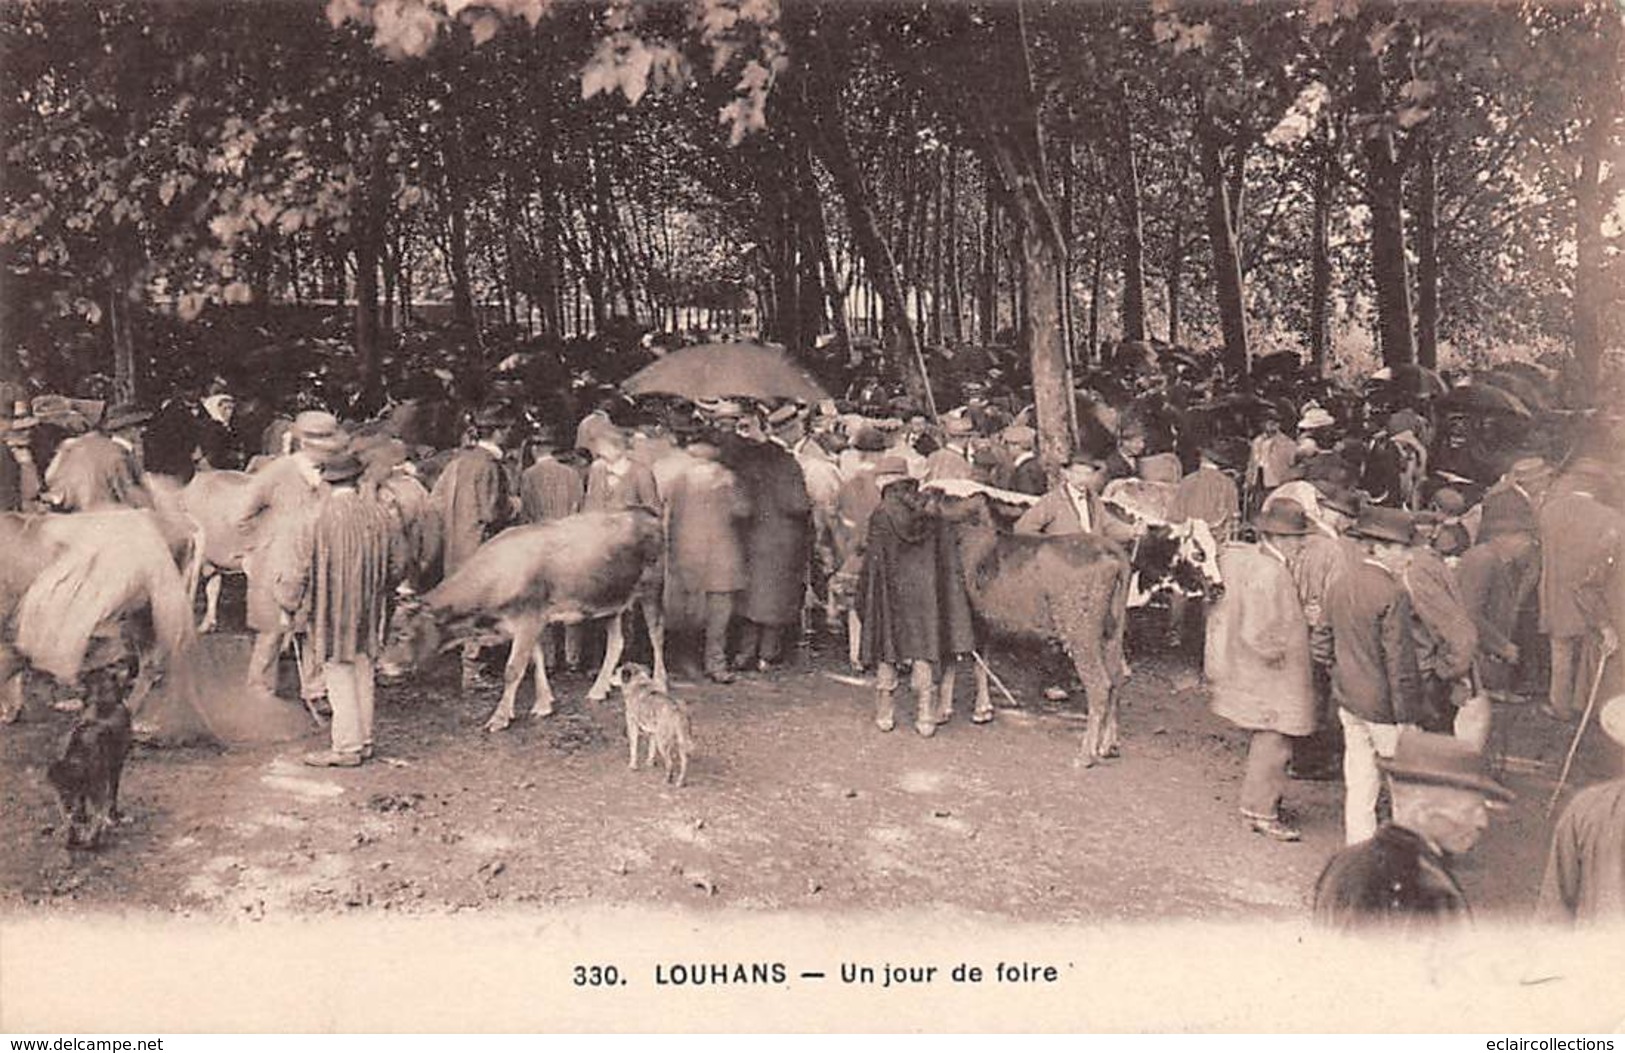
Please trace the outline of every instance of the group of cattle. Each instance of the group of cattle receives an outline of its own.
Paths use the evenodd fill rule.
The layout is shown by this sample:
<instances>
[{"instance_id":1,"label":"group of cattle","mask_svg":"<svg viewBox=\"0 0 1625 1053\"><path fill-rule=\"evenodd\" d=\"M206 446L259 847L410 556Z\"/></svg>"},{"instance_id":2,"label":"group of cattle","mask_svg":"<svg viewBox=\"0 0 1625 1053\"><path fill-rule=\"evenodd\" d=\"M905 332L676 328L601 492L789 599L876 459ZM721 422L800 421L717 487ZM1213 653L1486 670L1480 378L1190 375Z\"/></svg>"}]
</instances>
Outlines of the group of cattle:
<instances>
[{"instance_id":1,"label":"group of cattle","mask_svg":"<svg viewBox=\"0 0 1625 1053\"><path fill-rule=\"evenodd\" d=\"M182 489L162 479L152 483L159 515L132 510L54 515L0 516L0 543L9 553L0 574L0 677L6 718L14 718L21 701L21 671L30 664L66 681L78 676L95 623L118 623L143 654L139 693L151 684L157 666L191 637L192 597L203 578L207 604L199 630L216 626L220 571L242 571L245 539L241 524L249 476L238 472L202 472ZM1087 695L1089 722L1080 762L1086 765L1117 753L1117 692L1128 671L1122 652L1127 609L1171 592L1210 593L1219 585L1214 540L1200 523L1166 524L1141 493L1119 494L1117 506L1149 523L1131 551L1096 536L1030 537L1011 534L1007 526L1030 498L965 482L926 485L933 509L955 532L971 604L983 636L1037 639L1059 645L1070 658ZM512 527L487 542L442 583L399 604L381 670L397 675L419 667L452 641L500 635L511 641L501 698L485 726L495 732L513 722L517 693L533 662L536 668L533 716L549 715L554 703L541 643L546 625L607 619L607 651L588 698L605 699L623 650L622 617L634 604L642 610L653 646L656 681L666 682L661 605L665 545L659 516L636 510L580 514L551 522ZM979 652L974 667L978 711L989 711L989 667ZM63 621L74 627L69 639L49 626ZM423 515L435 514L426 502L416 502Z\"/></svg>"}]
</instances>

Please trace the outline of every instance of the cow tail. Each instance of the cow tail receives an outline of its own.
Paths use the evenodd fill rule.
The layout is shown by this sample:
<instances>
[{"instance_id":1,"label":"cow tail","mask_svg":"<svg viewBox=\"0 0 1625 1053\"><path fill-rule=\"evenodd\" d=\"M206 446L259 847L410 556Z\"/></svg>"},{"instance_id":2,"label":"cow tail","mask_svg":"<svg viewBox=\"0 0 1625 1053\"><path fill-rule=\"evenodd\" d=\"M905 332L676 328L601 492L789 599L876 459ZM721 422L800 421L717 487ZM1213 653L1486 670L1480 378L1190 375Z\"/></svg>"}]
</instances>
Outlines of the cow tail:
<instances>
[{"instance_id":1,"label":"cow tail","mask_svg":"<svg viewBox=\"0 0 1625 1053\"><path fill-rule=\"evenodd\" d=\"M183 572L183 586L188 604L195 603L205 557L206 540L203 528L194 518L188 516L187 521L190 525L190 541Z\"/></svg>"}]
</instances>

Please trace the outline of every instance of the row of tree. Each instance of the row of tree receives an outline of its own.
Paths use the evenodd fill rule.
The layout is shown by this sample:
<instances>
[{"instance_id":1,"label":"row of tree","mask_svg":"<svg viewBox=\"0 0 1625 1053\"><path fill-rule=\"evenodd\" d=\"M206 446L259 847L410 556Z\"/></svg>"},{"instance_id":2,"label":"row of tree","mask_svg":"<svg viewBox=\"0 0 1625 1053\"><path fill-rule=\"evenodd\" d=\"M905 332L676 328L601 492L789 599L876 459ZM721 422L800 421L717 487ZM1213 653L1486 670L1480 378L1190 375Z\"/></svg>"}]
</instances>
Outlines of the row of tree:
<instances>
[{"instance_id":1,"label":"row of tree","mask_svg":"<svg viewBox=\"0 0 1625 1053\"><path fill-rule=\"evenodd\" d=\"M846 348L868 326L901 378L923 398L924 345L1013 338L1031 363L1045 456L1058 459L1072 439L1072 376L1109 339L1215 342L1239 371L1264 347L1300 344L1320 369L1369 331L1384 362L1437 364L1443 346L1464 354L1547 343L1570 351L1578 390L1591 391L1604 352L1625 334L1619 251L1625 139L1625 31L1612 3L1397 4L1380 0L1304 0L1291 4L841 3L828 0L621 0L569 6L522 0L333 0L269 5L17 2L0 9L5 167L0 233L11 268L59 274L58 303L104 329L122 393L135 395L142 375L132 320L158 300L191 317L211 302L349 301L362 383L377 388L395 319L425 299L449 299L453 320L476 334L483 305L519 328L555 337L605 329L616 316L673 329L684 305L735 306L751 291L766 335L802 350L829 332ZM0 354L14 354L30 334L8 332Z\"/></svg>"}]
</instances>

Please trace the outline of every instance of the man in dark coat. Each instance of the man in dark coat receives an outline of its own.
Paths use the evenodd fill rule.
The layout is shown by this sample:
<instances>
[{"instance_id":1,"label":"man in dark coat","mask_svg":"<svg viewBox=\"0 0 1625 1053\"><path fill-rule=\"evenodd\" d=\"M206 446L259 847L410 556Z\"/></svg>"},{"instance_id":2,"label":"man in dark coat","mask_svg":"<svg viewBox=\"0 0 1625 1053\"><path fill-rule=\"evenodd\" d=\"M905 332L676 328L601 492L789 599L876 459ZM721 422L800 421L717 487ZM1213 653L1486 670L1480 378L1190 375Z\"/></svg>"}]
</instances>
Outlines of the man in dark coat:
<instances>
[{"instance_id":1,"label":"man in dark coat","mask_svg":"<svg viewBox=\"0 0 1625 1053\"><path fill-rule=\"evenodd\" d=\"M1400 580L1415 532L1412 517L1402 510L1368 506L1348 533L1366 547L1366 556L1329 583L1325 604L1333 642L1332 690L1344 731L1345 833L1348 845L1370 839L1376 828L1375 810L1380 787L1377 759L1391 754L1402 726L1417 724L1422 714L1421 678L1414 643L1411 602Z\"/></svg>"},{"instance_id":2,"label":"man in dark coat","mask_svg":"<svg viewBox=\"0 0 1625 1053\"><path fill-rule=\"evenodd\" d=\"M951 709L954 680L952 665L955 656L974 650L972 615L956 547L946 526L923 510L915 481L900 473L878 476L883 501L870 520L859 586L858 608L862 616L861 663L877 667L876 725L884 732L895 727L896 665L911 662L911 683L917 699L916 731L925 738L933 735L940 715ZM943 669L940 704L933 670L939 663Z\"/></svg>"},{"instance_id":3,"label":"man in dark coat","mask_svg":"<svg viewBox=\"0 0 1625 1053\"><path fill-rule=\"evenodd\" d=\"M1407 928L1469 918L1468 901L1449 868L1449 858L1465 854L1475 845L1488 824L1489 802L1508 802L1514 795L1488 774L1484 757L1469 745L1453 737L1407 729L1398 737L1392 756L1379 762L1388 776L1393 800L1393 821L1378 828L1371 838L1343 849L1333 856L1316 882L1312 917L1318 926L1342 930L1376 927Z\"/></svg>"},{"instance_id":4,"label":"man in dark coat","mask_svg":"<svg viewBox=\"0 0 1625 1053\"><path fill-rule=\"evenodd\" d=\"M735 668L764 671L780 660L784 628L797 622L805 595L811 542L811 504L801 467L789 450L769 440L757 420L746 418L738 440L723 452L723 462L735 472L751 511L744 523L742 536L746 555L746 580L737 613L745 620L734 659Z\"/></svg>"},{"instance_id":5,"label":"man in dark coat","mask_svg":"<svg viewBox=\"0 0 1625 1053\"><path fill-rule=\"evenodd\" d=\"M488 407L475 420L476 443L457 452L436 480L430 498L441 514L443 576L448 578L486 541L510 523L514 509L504 459L512 418L499 407ZM469 643L462 648L461 683L465 689L475 686L480 679L479 644Z\"/></svg>"}]
</instances>

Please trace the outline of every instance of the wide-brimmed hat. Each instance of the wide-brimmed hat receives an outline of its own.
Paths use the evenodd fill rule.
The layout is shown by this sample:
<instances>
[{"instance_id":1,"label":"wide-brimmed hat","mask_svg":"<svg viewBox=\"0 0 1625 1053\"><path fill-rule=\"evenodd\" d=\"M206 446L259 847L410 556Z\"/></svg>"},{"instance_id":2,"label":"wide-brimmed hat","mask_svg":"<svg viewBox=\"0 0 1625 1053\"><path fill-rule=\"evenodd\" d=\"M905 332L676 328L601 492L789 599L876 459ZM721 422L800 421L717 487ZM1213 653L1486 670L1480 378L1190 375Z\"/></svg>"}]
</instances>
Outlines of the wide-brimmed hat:
<instances>
[{"instance_id":1,"label":"wide-brimmed hat","mask_svg":"<svg viewBox=\"0 0 1625 1053\"><path fill-rule=\"evenodd\" d=\"M1603 704L1599 711L1599 723L1605 733L1619 745L1625 746L1625 695L1618 695Z\"/></svg>"},{"instance_id":2,"label":"wide-brimmed hat","mask_svg":"<svg viewBox=\"0 0 1625 1053\"><path fill-rule=\"evenodd\" d=\"M1308 535L1313 529L1302 505L1297 501L1284 498L1267 504L1253 520L1252 525L1259 533L1277 535Z\"/></svg>"},{"instance_id":3,"label":"wide-brimmed hat","mask_svg":"<svg viewBox=\"0 0 1625 1053\"><path fill-rule=\"evenodd\" d=\"M355 440L350 452L363 464L364 468L382 473L391 470L409 459L407 446L403 441L386 435L377 435Z\"/></svg>"},{"instance_id":4,"label":"wide-brimmed hat","mask_svg":"<svg viewBox=\"0 0 1625 1053\"><path fill-rule=\"evenodd\" d=\"M1305 410L1297 425L1299 432L1334 426L1337 420L1327 411L1318 405L1310 405Z\"/></svg>"},{"instance_id":5,"label":"wide-brimmed hat","mask_svg":"<svg viewBox=\"0 0 1625 1053\"><path fill-rule=\"evenodd\" d=\"M1369 505L1361 509L1355 522L1348 530L1349 536L1399 544L1412 544L1415 538L1415 520L1411 514L1403 510L1374 505Z\"/></svg>"},{"instance_id":6,"label":"wide-brimmed hat","mask_svg":"<svg viewBox=\"0 0 1625 1053\"><path fill-rule=\"evenodd\" d=\"M498 402L481 407L474 416L474 425L481 428L505 428L515 424L516 416L512 409Z\"/></svg>"},{"instance_id":7,"label":"wide-brimmed hat","mask_svg":"<svg viewBox=\"0 0 1625 1053\"><path fill-rule=\"evenodd\" d=\"M320 469L321 478L331 484L339 484L353 481L361 476L366 467L361 459L353 452L344 452L325 462Z\"/></svg>"},{"instance_id":8,"label":"wide-brimmed hat","mask_svg":"<svg viewBox=\"0 0 1625 1053\"><path fill-rule=\"evenodd\" d=\"M1422 731L1407 727L1400 731L1393 756L1377 758L1378 767L1398 781L1450 786L1480 792L1503 803L1515 799L1515 794L1492 777L1489 771L1487 758L1467 742L1452 736Z\"/></svg>"},{"instance_id":9,"label":"wide-brimmed hat","mask_svg":"<svg viewBox=\"0 0 1625 1053\"><path fill-rule=\"evenodd\" d=\"M1352 518L1358 518L1361 510L1361 502L1357 493L1348 487L1340 486L1329 480L1316 480L1313 484L1317 497L1317 502L1321 508L1329 509Z\"/></svg>"},{"instance_id":10,"label":"wide-brimmed hat","mask_svg":"<svg viewBox=\"0 0 1625 1053\"><path fill-rule=\"evenodd\" d=\"M117 404L108 409L102 423L102 428L110 433L145 424L153 417L153 411L131 404Z\"/></svg>"},{"instance_id":11,"label":"wide-brimmed hat","mask_svg":"<svg viewBox=\"0 0 1625 1053\"><path fill-rule=\"evenodd\" d=\"M943 419L943 428L946 435L952 437L962 437L972 435L975 430L974 425L968 417L960 415L951 415Z\"/></svg>"},{"instance_id":12,"label":"wide-brimmed hat","mask_svg":"<svg viewBox=\"0 0 1625 1053\"><path fill-rule=\"evenodd\" d=\"M339 426L337 419L331 414L324 411L312 410L300 413L293 422L292 433L301 447L320 453L331 454L344 450L348 446L349 437Z\"/></svg>"},{"instance_id":13,"label":"wide-brimmed hat","mask_svg":"<svg viewBox=\"0 0 1625 1053\"><path fill-rule=\"evenodd\" d=\"M877 488L883 489L890 483L909 478L908 464L902 457L888 457L880 460L876 463L873 473L873 480Z\"/></svg>"},{"instance_id":14,"label":"wide-brimmed hat","mask_svg":"<svg viewBox=\"0 0 1625 1053\"><path fill-rule=\"evenodd\" d=\"M1018 424L1005 428L1000 435L1001 440L1008 445L1023 448L1030 448L1036 439L1036 431L1029 426Z\"/></svg>"},{"instance_id":15,"label":"wide-brimmed hat","mask_svg":"<svg viewBox=\"0 0 1625 1053\"><path fill-rule=\"evenodd\" d=\"M784 404L766 415L766 421L769 426L777 428L787 424L796 419L799 413L798 407L793 404Z\"/></svg>"},{"instance_id":16,"label":"wide-brimmed hat","mask_svg":"<svg viewBox=\"0 0 1625 1053\"><path fill-rule=\"evenodd\" d=\"M903 428L904 424L902 419L895 417L890 417L877 420L873 426L883 432L895 432L899 431Z\"/></svg>"},{"instance_id":17,"label":"wide-brimmed hat","mask_svg":"<svg viewBox=\"0 0 1625 1053\"><path fill-rule=\"evenodd\" d=\"M855 449L861 452L880 452L889 448L889 442L884 434L876 428L870 427L865 427L857 432L852 444Z\"/></svg>"},{"instance_id":18,"label":"wide-brimmed hat","mask_svg":"<svg viewBox=\"0 0 1625 1053\"><path fill-rule=\"evenodd\" d=\"M329 439L341 433L339 422L335 416L325 411L317 410L307 410L300 413L294 418L291 429L295 437L301 441Z\"/></svg>"}]
</instances>

